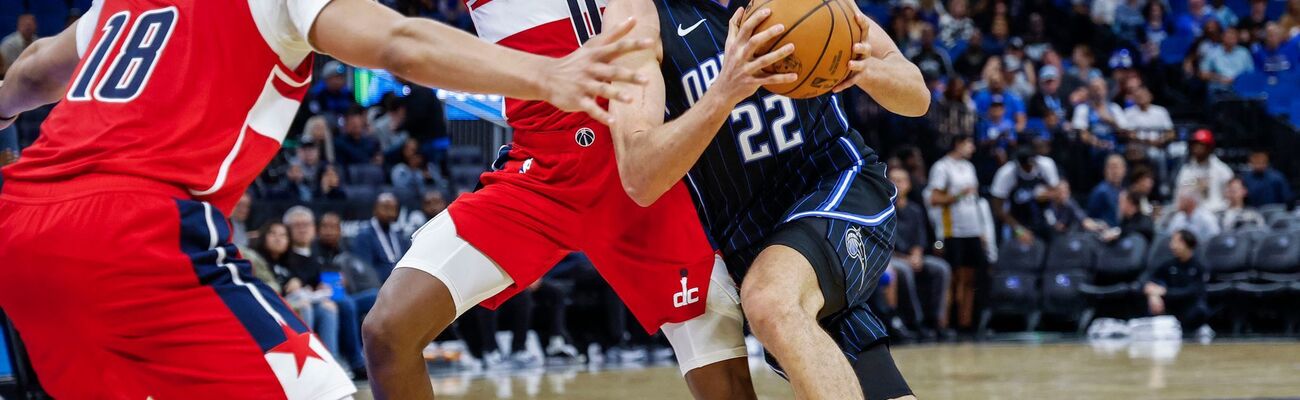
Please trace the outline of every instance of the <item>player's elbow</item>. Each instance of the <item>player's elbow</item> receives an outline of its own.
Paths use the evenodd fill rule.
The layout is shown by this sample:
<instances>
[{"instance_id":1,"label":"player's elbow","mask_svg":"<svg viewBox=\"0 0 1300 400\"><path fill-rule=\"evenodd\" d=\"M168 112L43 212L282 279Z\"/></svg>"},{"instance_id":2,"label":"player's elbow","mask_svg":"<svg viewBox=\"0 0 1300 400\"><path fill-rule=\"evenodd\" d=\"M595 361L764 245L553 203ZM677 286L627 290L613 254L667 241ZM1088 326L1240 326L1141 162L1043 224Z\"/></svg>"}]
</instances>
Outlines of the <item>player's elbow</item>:
<instances>
[{"instance_id":1,"label":"player's elbow","mask_svg":"<svg viewBox=\"0 0 1300 400\"><path fill-rule=\"evenodd\" d=\"M424 51L428 46L430 41L436 41L440 39L423 34L420 25L424 22L413 18L405 18L389 27L389 39L380 51L380 67L393 73L398 76L405 76L422 65L426 65L428 59L432 57Z\"/></svg>"},{"instance_id":2,"label":"player's elbow","mask_svg":"<svg viewBox=\"0 0 1300 400\"><path fill-rule=\"evenodd\" d=\"M629 177L625 175L623 178L623 187L626 194L637 204L642 207L648 207L655 203L664 192L661 190L656 190L650 182L649 177Z\"/></svg>"}]
</instances>

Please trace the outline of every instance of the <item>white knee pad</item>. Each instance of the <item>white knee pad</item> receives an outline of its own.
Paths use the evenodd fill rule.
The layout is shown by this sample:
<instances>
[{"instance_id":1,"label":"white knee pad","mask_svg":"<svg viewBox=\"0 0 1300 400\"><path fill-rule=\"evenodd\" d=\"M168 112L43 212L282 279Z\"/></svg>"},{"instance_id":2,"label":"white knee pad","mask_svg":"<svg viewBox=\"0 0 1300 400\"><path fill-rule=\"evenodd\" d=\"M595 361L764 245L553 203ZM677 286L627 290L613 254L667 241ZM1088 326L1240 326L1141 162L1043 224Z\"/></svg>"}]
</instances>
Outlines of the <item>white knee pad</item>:
<instances>
[{"instance_id":1,"label":"white knee pad","mask_svg":"<svg viewBox=\"0 0 1300 400\"><path fill-rule=\"evenodd\" d=\"M396 265L396 268L409 268L426 272L442 282L447 286L453 298L457 317L475 305L500 292L513 283L513 279L484 254L457 235L455 225L449 213L444 211L412 234L412 247Z\"/></svg>"},{"instance_id":2,"label":"white knee pad","mask_svg":"<svg viewBox=\"0 0 1300 400\"><path fill-rule=\"evenodd\" d=\"M664 324L661 328L675 351L681 372L684 376L690 370L730 359L747 356L743 331L743 315L737 286L729 274L721 258L717 256L711 277L711 281L704 314L685 322Z\"/></svg>"}]
</instances>

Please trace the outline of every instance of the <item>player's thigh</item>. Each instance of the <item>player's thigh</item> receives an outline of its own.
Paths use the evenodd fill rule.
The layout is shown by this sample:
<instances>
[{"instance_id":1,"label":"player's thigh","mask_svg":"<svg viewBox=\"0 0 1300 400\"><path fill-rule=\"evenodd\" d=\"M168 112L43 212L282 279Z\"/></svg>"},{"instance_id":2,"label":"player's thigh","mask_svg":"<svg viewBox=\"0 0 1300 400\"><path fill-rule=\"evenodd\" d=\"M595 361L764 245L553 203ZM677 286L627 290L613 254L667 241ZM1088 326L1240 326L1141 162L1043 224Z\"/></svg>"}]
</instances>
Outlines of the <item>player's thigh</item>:
<instances>
[{"instance_id":1,"label":"player's thigh","mask_svg":"<svg viewBox=\"0 0 1300 400\"><path fill-rule=\"evenodd\" d=\"M663 324L661 328L675 351L681 372L689 377L691 371L731 359L747 357L747 353L744 340L743 319L738 290L734 281L729 275L721 257L716 257L715 265L711 274L709 289L706 299L705 313L684 322Z\"/></svg>"},{"instance_id":2,"label":"player's thigh","mask_svg":"<svg viewBox=\"0 0 1300 400\"><path fill-rule=\"evenodd\" d=\"M383 285L368 318L388 326L378 328L385 331L396 329L422 337L433 334L470 308L502 291L513 283L512 279L488 257L457 235L456 226L450 214L444 211L413 234L412 247L396 265L393 274Z\"/></svg>"}]
</instances>

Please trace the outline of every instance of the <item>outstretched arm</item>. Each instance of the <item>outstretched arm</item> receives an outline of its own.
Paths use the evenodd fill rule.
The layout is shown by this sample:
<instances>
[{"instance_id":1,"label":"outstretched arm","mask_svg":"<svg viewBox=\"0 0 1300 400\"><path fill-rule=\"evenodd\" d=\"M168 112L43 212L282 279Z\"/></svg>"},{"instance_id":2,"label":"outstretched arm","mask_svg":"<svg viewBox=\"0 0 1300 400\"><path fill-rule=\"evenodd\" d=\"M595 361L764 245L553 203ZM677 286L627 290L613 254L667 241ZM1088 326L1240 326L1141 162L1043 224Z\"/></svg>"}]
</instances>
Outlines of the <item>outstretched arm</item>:
<instances>
[{"instance_id":1,"label":"outstretched arm","mask_svg":"<svg viewBox=\"0 0 1300 400\"><path fill-rule=\"evenodd\" d=\"M596 97L618 98L610 81L639 84L643 80L627 69L614 67L609 63L621 54L646 48L650 43L620 40L635 25L633 21L627 21L608 31L589 40L585 46L561 59L523 53L485 42L465 32L428 19L404 17L392 10L371 0L332 0L319 14L310 31L310 41L315 48L352 65L386 69L398 76L421 85L464 91L500 94L514 98L546 101L563 110L585 112L598 120L608 121L608 113L597 104Z\"/></svg>"},{"instance_id":2,"label":"outstretched arm","mask_svg":"<svg viewBox=\"0 0 1300 400\"><path fill-rule=\"evenodd\" d=\"M847 79L834 89L837 93L854 85L864 90L877 102L886 109L894 113L911 117L918 117L927 113L930 102L930 92L918 67L903 55L886 31L855 8L857 21L865 34L863 41L854 45L855 60L850 62L850 70L853 71Z\"/></svg>"},{"instance_id":3,"label":"outstretched arm","mask_svg":"<svg viewBox=\"0 0 1300 400\"><path fill-rule=\"evenodd\" d=\"M6 75L6 81L0 82L0 129L4 129L13 123L18 114L59 100L63 95L79 60L76 44L76 23L56 36L40 39L31 44L12 65Z\"/></svg>"},{"instance_id":4,"label":"outstretched arm","mask_svg":"<svg viewBox=\"0 0 1300 400\"><path fill-rule=\"evenodd\" d=\"M763 10L742 24L739 20L743 10L737 12L731 20L721 72L705 94L687 112L670 122L664 122L665 86L659 65L662 57L657 11L651 0L614 0L608 6L604 15L610 19L635 18L640 23L627 38L633 40L649 40L654 44L649 48L629 53L615 60L615 65L635 71L637 75L649 77L646 85L614 84L618 91L629 95L626 101L610 101L610 111L614 118L611 129L615 147L618 168L625 190L632 199L642 206L649 206L684 176L698 159L730 114L736 103L753 94L762 84L793 82L794 74L769 75L761 72L762 68L789 55L793 50L793 45L788 45L760 57L754 58L754 49L779 34L784 28L778 25L753 35L755 28L771 11Z\"/></svg>"}]
</instances>

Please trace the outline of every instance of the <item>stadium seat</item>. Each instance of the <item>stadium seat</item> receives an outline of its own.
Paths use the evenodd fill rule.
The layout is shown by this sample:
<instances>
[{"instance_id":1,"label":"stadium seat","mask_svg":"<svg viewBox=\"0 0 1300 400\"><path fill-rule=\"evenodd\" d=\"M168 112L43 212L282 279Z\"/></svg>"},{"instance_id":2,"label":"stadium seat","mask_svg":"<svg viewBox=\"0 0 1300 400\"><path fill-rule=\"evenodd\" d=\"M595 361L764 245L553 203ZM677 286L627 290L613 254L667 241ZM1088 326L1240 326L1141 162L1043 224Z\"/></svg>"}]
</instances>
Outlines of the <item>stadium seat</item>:
<instances>
[{"instance_id":1,"label":"stadium seat","mask_svg":"<svg viewBox=\"0 0 1300 400\"><path fill-rule=\"evenodd\" d=\"M1139 280L1145 269L1148 244L1145 238L1139 235L1128 235L1108 244L1098 244L1094 266L1090 271L1088 280L1079 284L1079 291L1088 301L1088 305L1079 318L1078 330L1082 333L1099 310L1103 310L1103 316L1122 318L1133 316L1131 304L1136 304L1139 291Z\"/></svg>"},{"instance_id":2,"label":"stadium seat","mask_svg":"<svg viewBox=\"0 0 1300 400\"><path fill-rule=\"evenodd\" d=\"M1038 285L1043 266L1046 249L1042 243L1036 240L1031 244L1026 244L1013 240L1003 244L999 251L998 261L990 273L990 288L988 296L988 303L981 313L976 334L982 337L987 333L987 327L994 314L1012 314L1025 316L1027 330L1034 330L1041 315L1038 307L1040 298Z\"/></svg>"},{"instance_id":3,"label":"stadium seat","mask_svg":"<svg viewBox=\"0 0 1300 400\"><path fill-rule=\"evenodd\" d=\"M1291 231L1300 229L1300 216L1285 214L1268 223L1270 228L1275 231Z\"/></svg>"},{"instance_id":4,"label":"stadium seat","mask_svg":"<svg viewBox=\"0 0 1300 400\"><path fill-rule=\"evenodd\" d=\"M1268 204L1257 208L1257 210L1265 219L1267 223L1271 223L1276 220L1287 215L1286 204Z\"/></svg>"},{"instance_id":5,"label":"stadium seat","mask_svg":"<svg viewBox=\"0 0 1300 400\"><path fill-rule=\"evenodd\" d=\"M355 164L347 167L347 182L351 185L363 185L376 186L384 184L385 180L385 173L382 167L374 164Z\"/></svg>"},{"instance_id":6,"label":"stadium seat","mask_svg":"<svg viewBox=\"0 0 1300 400\"><path fill-rule=\"evenodd\" d=\"M368 204L373 203L378 195L378 187L373 185L348 185L344 187L344 192L348 201Z\"/></svg>"},{"instance_id":7,"label":"stadium seat","mask_svg":"<svg viewBox=\"0 0 1300 400\"><path fill-rule=\"evenodd\" d=\"M1255 273L1255 278L1265 282L1290 282L1300 280L1300 234L1293 232L1278 232L1255 244L1254 253L1251 262L1251 267Z\"/></svg>"},{"instance_id":8,"label":"stadium seat","mask_svg":"<svg viewBox=\"0 0 1300 400\"><path fill-rule=\"evenodd\" d=\"M1086 303L1079 290L1079 285L1086 282L1090 271L1094 269L1098 244L1092 235L1086 232L1079 232L1060 236L1054 240L1048 250L1044 267L1042 295L1043 299L1043 311L1048 314L1066 316L1072 321L1077 319L1081 311L1086 307Z\"/></svg>"},{"instance_id":9,"label":"stadium seat","mask_svg":"<svg viewBox=\"0 0 1300 400\"><path fill-rule=\"evenodd\" d=\"M1300 280L1300 238L1300 232L1276 232L1255 244L1251 264L1254 275L1252 280L1233 282L1233 289L1239 299L1233 303L1228 312L1232 325L1232 333L1242 333L1252 319L1250 317L1257 314L1271 314L1281 311L1290 313L1294 311L1292 305L1286 303L1288 294L1292 293L1290 289L1291 284ZM1287 325L1292 325L1292 321L1287 321Z\"/></svg>"},{"instance_id":10,"label":"stadium seat","mask_svg":"<svg viewBox=\"0 0 1300 400\"><path fill-rule=\"evenodd\" d=\"M460 165L470 165L482 168L486 164L483 158L482 148L475 146L457 145L449 148L447 152L448 164L453 166Z\"/></svg>"},{"instance_id":11,"label":"stadium seat","mask_svg":"<svg viewBox=\"0 0 1300 400\"><path fill-rule=\"evenodd\" d=\"M1212 295L1217 295L1231 292L1233 283L1248 280L1252 275L1249 271L1252 255L1254 251L1254 234L1247 232L1233 232L1219 235L1203 243L1198 250L1198 255L1204 263L1208 273L1207 291Z\"/></svg>"}]
</instances>

